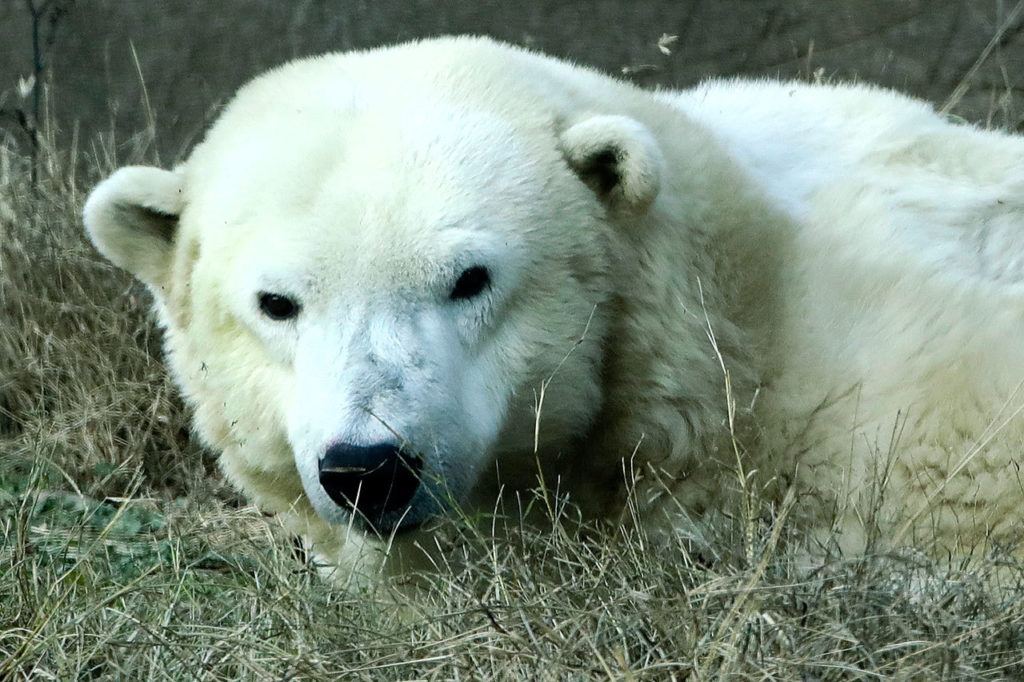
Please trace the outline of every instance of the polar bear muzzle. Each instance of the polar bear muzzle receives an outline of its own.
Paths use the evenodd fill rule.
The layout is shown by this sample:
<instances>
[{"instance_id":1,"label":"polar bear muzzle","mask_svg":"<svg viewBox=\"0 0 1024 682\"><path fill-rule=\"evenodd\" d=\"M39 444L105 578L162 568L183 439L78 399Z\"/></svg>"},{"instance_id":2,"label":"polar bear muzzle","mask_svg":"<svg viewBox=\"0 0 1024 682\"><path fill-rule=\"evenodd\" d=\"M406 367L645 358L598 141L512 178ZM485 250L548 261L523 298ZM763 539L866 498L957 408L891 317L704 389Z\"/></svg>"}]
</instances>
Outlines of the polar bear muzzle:
<instances>
[{"instance_id":1,"label":"polar bear muzzle","mask_svg":"<svg viewBox=\"0 0 1024 682\"><path fill-rule=\"evenodd\" d=\"M402 522L388 524L387 520L397 515L401 517L408 508L419 487L422 459L405 453L399 446L388 443L363 446L346 443L336 443L328 448L319 463L319 482L332 501L380 530L388 530L382 526L393 525L400 526Z\"/></svg>"}]
</instances>

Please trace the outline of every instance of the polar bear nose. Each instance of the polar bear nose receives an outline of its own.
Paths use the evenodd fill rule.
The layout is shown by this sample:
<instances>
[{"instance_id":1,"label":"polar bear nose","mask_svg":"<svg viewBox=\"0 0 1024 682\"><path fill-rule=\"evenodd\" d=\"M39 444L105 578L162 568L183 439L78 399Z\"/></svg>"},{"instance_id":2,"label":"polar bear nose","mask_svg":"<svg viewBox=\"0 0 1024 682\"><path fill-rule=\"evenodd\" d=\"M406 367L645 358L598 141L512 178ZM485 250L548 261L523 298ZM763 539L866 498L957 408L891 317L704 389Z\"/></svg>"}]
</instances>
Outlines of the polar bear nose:
<instances>
[{"instance_id":1,"label":"polar bear nose","mask_svg":"<svg viewBox=\"0 0 1024 682\"><path fill-rule=\"evenodd\" d=\"M345 443L337 443L329 447L319 462L319 481L328 496L338 505L357 512L369 522L376 524L383 515L408 507L419 485L422 459L404 453L400 447L389 443L364 446Z\"/></svg>"}]
</instances>

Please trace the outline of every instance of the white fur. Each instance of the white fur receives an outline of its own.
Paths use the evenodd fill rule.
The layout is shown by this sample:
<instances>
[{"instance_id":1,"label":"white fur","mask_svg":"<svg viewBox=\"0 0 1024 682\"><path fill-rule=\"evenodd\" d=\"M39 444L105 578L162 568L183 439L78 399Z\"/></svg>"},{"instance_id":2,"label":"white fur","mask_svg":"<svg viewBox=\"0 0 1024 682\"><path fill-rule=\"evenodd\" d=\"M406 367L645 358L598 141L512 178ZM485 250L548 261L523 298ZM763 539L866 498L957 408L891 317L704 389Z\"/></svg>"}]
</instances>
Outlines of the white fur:
<instances>
[{"instance_id":1,"label":"white fur","mask_svg":"<svg viewBox=\"0 0 1024 682\"><path fill-rule=\"evenodd\" d=\"M645 210L654 200L659 192L664 162L657 142L644 126L632 119L622 116L597 115L587 117L564 132L561 137L562 147L568 162L581 174L587 174L586 163L606 149L613 149L619 157L621 180L608 199L613 202L633 211Z\"/></svg>"},{"instance_id":2,"label":"white fur","mask_svg":"<svg viewBox=\"0 0 1024 682\"><path fill-rule=\"evenodd\" d=\"M100 250L150 283L162 305L171 368L231 479L267 508L284 513L332 557L368 543L348 537L348 518L318 487L317 460L332 442L371 443L395 434L425 455L428 481L408 512L420 521L455 506L492 508L498 485L531 486L540 468L590 514L615 518L623 506L622 459L643 475L636 495L652 518L680 506L692 514L729 506L735 438L750 469L796 484L811 529L824 531L837 513L844 545L856 551L877 528L890 543L937 541L941 547L1018 539L1021 490L1015 474L1024 428L1016 413L1024 402L1024 353L1017 341L1024 329L1024 140L947 122L922 103L873 88L764 82L713 82L682 93L649 93L579 67L480 39L446 39L293 62L246 85L180 171L182 194L161 171L120 171L93 191L85 221ZM181 213L172 251L134 235L151 233L143 222L124 223L124 202ZM477 299L453 302L446 297L461 270L477 264L491 269L493 284ZM303 312L294 321L274 322L259 314L259 291L281 292L301 300ZM604 150L617 160L617 184L606 194L589 161ZM724 366L738 410L730 433ZM890 488L877 504L874 493L880 479Z\"/></svg>"},{"instance_id":3,"label":"white fur","mask_svg":"<svg viewBox=\"0 0 1024 682\"><path fill-rule=\"evenodd\" d=\"M120 169L90 195L83 211L90 237L104 256L120 267L130 270L149 284L159 286L169 266L171 245L150 230L140 229L138 223L146 219L141 213L149 211L170 215L179 215L184 205L182 178L176 173L148 167L126 167Z\"/></svg>"}]
</instances>

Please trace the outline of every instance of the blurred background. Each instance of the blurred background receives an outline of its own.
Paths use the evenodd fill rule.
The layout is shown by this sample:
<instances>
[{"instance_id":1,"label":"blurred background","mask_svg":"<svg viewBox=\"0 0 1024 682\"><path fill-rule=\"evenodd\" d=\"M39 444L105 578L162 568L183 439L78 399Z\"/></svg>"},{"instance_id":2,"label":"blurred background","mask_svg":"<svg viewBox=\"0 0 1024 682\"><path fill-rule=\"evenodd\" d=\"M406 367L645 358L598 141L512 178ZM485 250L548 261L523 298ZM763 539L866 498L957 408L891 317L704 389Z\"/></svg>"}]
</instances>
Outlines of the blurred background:
<instances>
[{"instance_id":1,"label":"blurred background","mask_svg":"<svg viewBox=\"0 0 1024 682\"><path fill-rule=\"evenodd\" d=\"M252 75L290 58L330 51L364 48L422 37L456 33L484 34L595 66L649 86L684 87L711 76L754 76L857 79L895 87L943 105L956 93L953 113L984 124L1018 128L1024 117L1014 106L1014 93L1024 86L1024 15L1017 0L583 0L579 1L419 0L0 0L0 110L19 107L18 80L34 73L32 10L37 13L38 41L50 94L49 109L66 139L77 124L82 141L97 133L127 135L155 122L156 143L165 163L179 157L196 139L227 97ZM10 115L1 123L9 129L18 125ZM144 107L143 82L152 108Z\"/></svg>"}]
</instances>

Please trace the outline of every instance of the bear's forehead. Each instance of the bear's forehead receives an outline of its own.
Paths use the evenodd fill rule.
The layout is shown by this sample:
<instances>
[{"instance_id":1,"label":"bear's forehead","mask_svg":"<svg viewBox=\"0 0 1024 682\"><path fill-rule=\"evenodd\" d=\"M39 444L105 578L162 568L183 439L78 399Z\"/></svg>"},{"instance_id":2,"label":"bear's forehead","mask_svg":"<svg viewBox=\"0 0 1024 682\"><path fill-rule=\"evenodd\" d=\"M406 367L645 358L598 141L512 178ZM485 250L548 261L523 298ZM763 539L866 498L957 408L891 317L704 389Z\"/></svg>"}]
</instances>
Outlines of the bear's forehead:
<instances>
[{"instance_id":1,"label":"bear's forehead","mask_svg":"<svg viewBox=\"0 0 1024 682\"><path fill-rule=\"evenodd\" d=\"M278 207L263 206L259 212L237 217L234 223L204 234L201 241L209 253L228 254L236 269L264 272L281 280L303 280L313 285L336 289L347 280L393 288L406 285L418 288L479 262L491 263L496 258L506 259L522 243L521 223L496 215L480 214L447 205L436 196L430 201L411 201L371 195L354 188L330 196L304 207L285 201Z\"/></svg>"},{"instance_id":2,"label":"bear's forehead","mask_svg":"<svg viewBox=\"0 0 1024 682\"><path fill-rule=\"evenodd\" d=\"M428 236L407 240L363 240L342 223L332 228L315 232L283 233L279 231L266 231L258 238L245 241L232 253L226 269L229 281L244 282L242 288L251 291L283 291L295 294L314 293L325 301L338 294L349 301L403 293L417 299L450 282L461 270L481 262L503 270L518 265L522 251L507 239L494 240L493 235L456 230L435 230ZM217 262L218 269L225 265Z\"/></svg>"},{"instance_id":3,"label":"bear's forehead","mask_svg":"<svg viewBox=\"0 0 1024 682\"><path fill-rule=\"evenodd\" d=\"M293 115L281 107L261 112L236 126L217 127L187 165L190 199L209 213L236 213L229 223L255 213L366 212L377 217L398 216L403 212L445 213L488 210L501 212L501 206L536 197L552 171L544 166L555 161L551 154L538 153L538 143L499 116L427 100L391 110L378 104L349 109L306 107Z\"/></svg>"},{"instance_id":4,"label":"bear's forehead","mask_svg":"<svg viewBox=\"0 0 1024 682\"><path fill-rule=\"evenodd\" d=\"M552 210L544 204L556 194L549 191L550 173L514 130L500 120L481 115L463 115L460 127L436 112L419 110L383 113L372 111L347 112L340 120L311 119L318 125L298 126L274 135L273 117L213 140L216 155L208 147L189 170L189 220L210 252L231 254L238 267L270 272L270 277L369 282L385 278L390 286L415 285L450 276L455 269L492 259L499 250L507 259Z\"/></svg>"}]
</instances>

